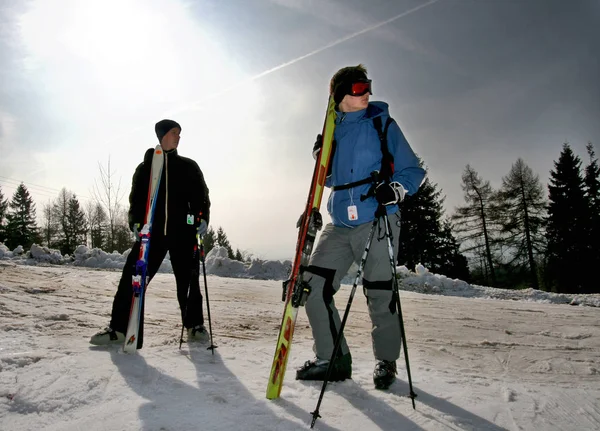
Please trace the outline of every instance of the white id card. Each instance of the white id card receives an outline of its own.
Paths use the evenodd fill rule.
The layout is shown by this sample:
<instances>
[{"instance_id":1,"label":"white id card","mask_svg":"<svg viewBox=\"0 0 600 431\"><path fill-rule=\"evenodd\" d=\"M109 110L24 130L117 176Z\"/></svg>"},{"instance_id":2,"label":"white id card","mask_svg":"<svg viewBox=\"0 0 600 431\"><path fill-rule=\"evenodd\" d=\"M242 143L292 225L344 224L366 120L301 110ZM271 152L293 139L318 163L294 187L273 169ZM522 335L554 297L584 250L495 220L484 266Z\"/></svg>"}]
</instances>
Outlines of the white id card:
<instances>
[{"instance_id":1,"label":"white id card","mask_svg":"<svg viewBox=\"0 0 600 431\"><path fill-rule=\"evenodd\" d=\"M352 221L357 220L358 218L357 207L354 205L347 207L348 213L348 219Z\"/></svg>"}]
</instances>

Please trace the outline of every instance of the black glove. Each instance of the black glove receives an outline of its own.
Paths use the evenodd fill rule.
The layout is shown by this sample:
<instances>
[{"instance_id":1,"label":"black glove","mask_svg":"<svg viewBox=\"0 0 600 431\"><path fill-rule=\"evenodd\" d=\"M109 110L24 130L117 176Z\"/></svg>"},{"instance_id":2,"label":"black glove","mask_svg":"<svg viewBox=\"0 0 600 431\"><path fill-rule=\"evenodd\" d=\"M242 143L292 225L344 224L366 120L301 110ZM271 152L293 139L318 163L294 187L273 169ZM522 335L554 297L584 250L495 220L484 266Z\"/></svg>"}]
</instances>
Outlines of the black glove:
<instances>
[{"instance_id":1,"label":"black glove","mask_svg":"<svg viewBox=\"0 0 600 431\"><path fill-rule=\"evenodd\" d=\"M314 159L317 160L319 153L322 147L322 135L320 134L318 134L316 138L316 140L313 146L313 149L312 154Z\"/></svg>"},{"instance_id":2,"label":"black glove","mask_svg":"<svg viewBox=\"0 0 600 431\"><path fill-rule=\"evenodd\" d=\"M389 183L385 182L378 185L375 190L375 197L378 202L383 205L392 205L401 202L404 198L406 191L400 183L396 182Z\"/></svg>"},{"instance_id":3,"label":"black glove","mask_svg":"<svg viewBox=\"0 0 600 431\"><path fill-rule=\"evenodd\" d=\"M319 211L315 210L314 209L311 213L314 217L312 220L316 229L319 230L321 229L323 224L322 220L322 216ZM306 214L302 213L299 218L296 224L296 228L300 228L304 222L304 217L305 215Z\"/></svg>"}]
</instances>

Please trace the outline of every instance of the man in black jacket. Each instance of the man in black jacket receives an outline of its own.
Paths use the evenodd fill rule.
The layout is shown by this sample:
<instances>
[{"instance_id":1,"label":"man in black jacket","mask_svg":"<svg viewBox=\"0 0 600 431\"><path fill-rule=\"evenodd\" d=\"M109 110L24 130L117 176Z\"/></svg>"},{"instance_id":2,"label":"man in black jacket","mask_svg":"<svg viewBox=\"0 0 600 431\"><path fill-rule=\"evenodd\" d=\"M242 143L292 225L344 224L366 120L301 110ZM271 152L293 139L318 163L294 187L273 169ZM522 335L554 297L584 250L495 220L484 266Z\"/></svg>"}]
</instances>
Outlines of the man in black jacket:
<instances>
[{"instance_id":1,"label":"man in black jacket","mask_svg":"<svg viewBox=\"0 0 600 431\"><path fill-rule=\"evenodd\" d=\"M196 234L202 235L206 232L209 220L210 208L209 192L201 170L195 161L177 154L177 149L180 139L181 127L176 121L164 119L156 124L155 131L164 153L164 164L157 197L152 227L147 270L151 281L158 270L168 250L176 281L178 302L181 310L183 323L188 330L188 340L203 341L209 339L203 323L202 298L198 279L191 280L193 265L198 265L198 261L194 259L194 247L196 243ZM133 177L130 197L129 224L137 239L126 261L113 303L111 321L108 327L91 337L90 343L96 345L114 344L124 342L132 300L132 278L139 255L140 243L137 233L144 222L150 177L150 172L154 148L146 151L144 160L137 168ZM143 308L142 310L138 340L138 349L143 346Z\"/></svg>"}]
</instances>

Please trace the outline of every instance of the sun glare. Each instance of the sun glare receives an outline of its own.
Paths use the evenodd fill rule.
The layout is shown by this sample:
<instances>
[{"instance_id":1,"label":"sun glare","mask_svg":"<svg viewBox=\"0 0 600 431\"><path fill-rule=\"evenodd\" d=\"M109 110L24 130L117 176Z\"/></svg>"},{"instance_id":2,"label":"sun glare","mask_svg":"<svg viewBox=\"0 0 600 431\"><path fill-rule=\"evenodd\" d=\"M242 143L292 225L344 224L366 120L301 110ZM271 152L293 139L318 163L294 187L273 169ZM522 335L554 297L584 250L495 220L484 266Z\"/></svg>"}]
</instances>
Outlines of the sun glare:
<instances>
[{"instance_id":1,"label":"sun glare","mask_svg":"<svg viewBox=\"0 0 600 431\"><path fill-rule=\"evenodd\" d=\"M124 91L128 97L133 93L152 95L171 93L193 93L198 82L210 80L216 86L234 79L235 71L204 29L193 18L184 5L178 2L148 2L140 0L127 1L109 0L94 2L70 0L57 0L53 2L37 1L21 20L22 37L30 53L26 63L29 70L54 71L55 79L64 82L84 71L100 91L108 89Z\"/></svg>"},{"instance_id":2,"label":"sun glare","mask_svg":"<svg viewBox=\"0 0 600 431\"><path fill-rule=\"evenodd\" d=\"M25 50L24 65L31 84L39 89L40 103L54 120L56 135L44 140L45 146L29 157L35 161L40 177L58 189L64 186L82 196L88 194L92 184L82 180L74 182L73 178L93 180L89 162L105 164L110 154L112 168L127 184L144 150L156 144L153 127L160 118L174 118L183 125L180 153L199 162L215 195L229 196L228 190L237 190L237 178L227 175L223 178L223 166L242 175L262 161L260 147L265 141L261 112L260 85L252 80L249 73L240 69L236 59L229 57L220 40L216 38L202 16L197 16L182 2L171 0L112 0L94 1L72 0L33 0L28 10L20 19L20 39ZM69 160L69 169L55 170L56 160ZM235 109L235 118L226 114ZM232 160L230 154L239 155Z\"/></svg>"}]
</instances>

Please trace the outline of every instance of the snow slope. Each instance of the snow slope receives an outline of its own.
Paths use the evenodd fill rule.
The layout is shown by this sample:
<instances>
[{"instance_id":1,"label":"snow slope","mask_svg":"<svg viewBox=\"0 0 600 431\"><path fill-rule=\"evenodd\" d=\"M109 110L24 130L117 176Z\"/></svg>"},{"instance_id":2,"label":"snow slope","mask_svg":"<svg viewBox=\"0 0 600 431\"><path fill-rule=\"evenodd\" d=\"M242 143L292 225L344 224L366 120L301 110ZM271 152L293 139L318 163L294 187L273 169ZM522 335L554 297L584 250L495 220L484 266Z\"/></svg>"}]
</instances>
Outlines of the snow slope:
<instances>
[{"instance_id":1,"label":"snow slope","mask_svg":"<svg viewBox=\"0 0 600 431\"><path fill-rule=\"evenodd\" d=\"M0 261L0 430L293 430L308 429L321 384L294 380L294 369L312 357L310 328L301 310L282 397L274 402L265 399L265 390L282 311L281 288L278 281L208 276L208 282L215 343L219 346L213 357L204 345L178 345L180 326L173 275L160 272L149 286L146 314L145 347L135 355L125 355L119 346L99 348L88 344L89 337L107 323L120 271L66 266L22 265L11 259ZM600 430L600 329L598 308L518 300L502 300L405 292L401 295L414 388L418 396L414 411L410 402L403 358L399 362L400 378L387 392L374 390L370 376L374 367L365 300L358 290L345 331L353 354L353 380L328 385L315 430ZM344 286L335 299L343 311L351 286Z\"/></svg>"}]
</instances>

